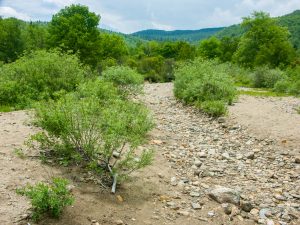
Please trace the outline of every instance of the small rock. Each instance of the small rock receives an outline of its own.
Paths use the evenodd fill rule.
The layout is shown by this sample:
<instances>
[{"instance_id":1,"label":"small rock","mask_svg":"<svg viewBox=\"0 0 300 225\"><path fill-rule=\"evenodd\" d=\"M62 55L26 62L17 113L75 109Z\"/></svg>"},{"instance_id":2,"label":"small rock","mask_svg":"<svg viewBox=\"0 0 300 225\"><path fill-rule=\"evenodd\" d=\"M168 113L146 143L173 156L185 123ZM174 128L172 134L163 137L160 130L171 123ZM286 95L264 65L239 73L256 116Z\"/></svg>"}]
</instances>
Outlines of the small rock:
<instances>
[{"instance_id":1,"label":"small rock","mask_svg":"<svg viewBox=\"0 0 300 225\"><path fill-rule=\"evenodd\" d=\"M225 214L230 215L232 211L232 209L231 205L227 203L223 203L222 205L223 211L224 209Z\"/></svg>"},{"instance_id":2,"label":"small rock","mask_svg":"<svg viewBox=\"0 0 300 225\"><path fill-rule=\"evenodd\" d=\"M195 160L194 164L196 167L200 167L202 164L203 163L199 160Z\"/></svg>"},{"instance_id":3,"label":"small rock","mask_svg":"<svg viewBox=\"0 0 300 225\"><path fill-rule=\"evenodd\" d=\"M190 196L193 197L200 197L200 193L198 192L190 192Z\"/></svg>"},{"instance_id":4,"label":"small rock","mask_svg":"<svg viewBox=\"0 0 300 225\"><path fill-rule=\"evenodd\" d=\"M218 187L210 191L209 196L214 200L220 203L231 203L237 205L239 205L240 201L240 196L239 192L233 189L220 186L218 186Z\"/></svg>"},{"instance_id":5,"label":"small rock","mask_svg":"<svg viewBox=\"0 0 300 225\"><path fill-rule=\"evenodd\" d=\"M215 216L215 212L213 211L209 211L208 214L209 217L214 217Z\"/></svg>"},{"instance_id":6,"label":"small rock","mask_svg":"<svg viewBox=\"0 0 300 225\"><path fill-rule=\"evenodd\" d=\"M242 201L241 200L240 205L242 210L246 212L250 212L253 208L253 206L250 202Z\"/></svg>"},{"instance_id":7,"label":"small rock","mask_svg":"<svg viewBox=\"0 0 300 225\"><path fill-rule=\"evenodd\" d=\"M218 119L218 123L225 123L226 122L226 118L224 117L219 117Z\"/></svg>"},{"instance_id":8,"label":"small rock","mask_svg":"<svg viewBox=\"0 0 300 225\"><path fill-rule=\"evenodd\" d=\"M251 215L257 216L259 214L259 210L255 208L253 208L250 212Z\"/></svg>"},{"instance_id":9,"label":"small rock","mask_svg":"<svg viewBox=\"0 0 300 225\"><path fill-rule=\"evenodd\" d=\"M300 156L296 156L294 160L295 163L300 164Z\"/></svg>"},{"instance_id":10,"label":"small rock","mask_svg":"<svg viewBox=\"0 0 300 225\"><path fill-rule=\"evenodd\" d=\"M119 219L120 220L116 220L114 223L114 224L119 225L123 225L125 223L123 221Z\"/></svg>"},{"instance_id":11,"label":"small rock","mask_svg":"<svg viewBox=\"0 0 300 225\"><path fill-rule=\"evenodd\" d=\"M266 221L266 225L275 225L274 221L273 220L267 219Z\"/></svg>"},{"instance_id":12,"label":"small rock","mask_svg":"<svg viewBox=\"0 0 300 225\"><path fill-rule=\"evenodd\" d=\"M113 157L117 158L121 158L120 157L121 154L119 152L115 151L113 151Z\"/></svg>"},{"instance_id":13,"label":"small rock","mask_svg":"<svg viewBox=\"0 0 300 225\"><path fill-rule=\"evenodd\" d=\"M250 152L245 155L247 159L251 159L252 161L255 157L255 154L252 152Z\"/></svg>"},{"instance_id":14,"label":"small rock","mask_svg":"<svg viewBox=\"0 0 300 225\"><path fill-rule=\"evenodd\" d=\"M267 219L268 216L270 216L270 209L266 208L264 208L260 210L259 213L259 217L262 219Z\"/></svg>"},{"instance_id":15,"label":"small rock","mask_svg":"<svg viewBox=\"0 0 300 225\"><path fill-rule=\"evenodd\" d=\"M201 158L207 158L207 156L205 152L199 152L197 155Z\"/></svg>"},{"instance_id":16,"label":"small rock","mask_svg":"<svg viewBox=\"0 0 300 225\"><path fill-rule=\"evenodd\" d=\"M226 152L222 154L222 158L225 159L230 159L230 157L228 153Z\"/></svg>"},{"instance_id":17,"label":"small rock","mask_svg":"<svg viewBox=\"0 0 300 225\"><path fill-rule=\"evenodd\" d=\"M191 204L193 209L198 210L196 209L201 209L202 208L200 204L198 203L193 203Z\"/></svg>"},{"instance_id":18,"label":"small rock","mask_svg":"<svg viewBox=\"0 0 300 225\"><path fill-rule=\"evenodd\" d=\"M178 211L177 214L180 215L185 216L189 216L190 213L186 211Z\"/></svg>"}]
</instances>

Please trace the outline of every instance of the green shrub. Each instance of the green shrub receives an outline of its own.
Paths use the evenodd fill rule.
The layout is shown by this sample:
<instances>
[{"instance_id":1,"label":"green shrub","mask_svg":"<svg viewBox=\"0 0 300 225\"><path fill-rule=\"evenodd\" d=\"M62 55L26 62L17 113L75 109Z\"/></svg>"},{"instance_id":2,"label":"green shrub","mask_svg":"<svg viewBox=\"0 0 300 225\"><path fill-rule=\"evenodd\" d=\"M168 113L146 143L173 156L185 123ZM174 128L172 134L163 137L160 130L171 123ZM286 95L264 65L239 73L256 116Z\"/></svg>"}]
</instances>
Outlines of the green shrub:
<instances>
[{"instance_id":1,"label":"green shrub","mask_svg":"<svg viewBox=\"0 0 300 225\"><path fill-rule=\"evenodd\" d=\"M259 88L273 88L277 81L278 82L280 80L285 78L286 76L283 71L282 71L278 69L270 69L267 67L259 67L255 69L252 76L253 76L253 83L254 87Z\"/></svg>"},{"instance_id":2,"label":"green shrub","mask_svg":"<svg viewBox=\"0 0 300 225\"><path fill-rule=\"evenodd\" d=\"M21 189L17 189L17 193L21 194L30 198L33 209L33 213L32 218L36 221L38 220L47 213L52 217L57 218L61 215L64 208L69 205L73 204L74 199L67 187L68 181L64 179L60 178L53 178L52 183L50 184L43 183L39 183L33 186L28 186Z\"/></svg>"},{"instance_id":3,"label":"green shrub","mask_svg":"<svg viewBox=\"0 0 300 225\"><path fill-rule=\"evenodd\" d=\"M70 161L74 160L78 163L81 163L96 172L111 185L112 182L116 182L117 177L121 180L127 177L132 172L151 164L153 152L145 150L137 154L135 150L145 139L146 134L153 126L152 120L147 109L143 105L126 100L115 95L117 91L114 86L101 80L80 85L77 92L68 94L57 101L52 101L44 103L40 103L37 108L36 117L36 124L46 131L32 137L40 143L40 147L45 150L50 151L56 158Z\"/></svg>"},{"instance_id":4,"label":"green shrub","mask_svg":"<svg viewBox=\"0 0 300 225\"><path fill-rule=\"evenodd\" d=\"M181 65L175 72L174 93L176 97L182 100L183 102L191 104L195 104L201 107L203 102L214 102L212 103L204 103L205 109L206 111L210 105L214 108L221 103L222 101L226 110L226 104L231 104L236 96L236 90L234 86L231 77L227 73L225 69L222 65L219 65L217 61L213 61L197 59L192 62ZM215 101L220 103L214 103Z\"/></svg>"},{"instance_id":5,"label":"green shrub","mask_svg":"<svg viewBox=\"0 0 300 225\"><path fill-rule=\"evenodd\" d=\"M204 112L211 116L217 117L223 115L227 113L227 109L223 101L203 101L199 107L202 109L203 113Z\"/></svg>"},{"instance_id":6,"label":"green shrub","mask_svg":"<svg viewBox=\"0 0 300 225\"><path fill-rule=\"evenodd\" d=\"M128 95L129 94L133 94L137 92L141 91L141 86L143 83L143 79L142 75L141 75L134 70L128 67L122 66L114 66L106 69L102 74L102 78L105 80L113 83L118 87L122 94Z\"/></svg>"},{"instance_id":7,"label":"green shrub","mask_svg":"<svg viewBox=\"0 0 300 225\"><path fill-rule=\"evenodd\" d=\"M300 96L300 66L298 66L294 67L288 68L286 72L287 76L284 77L276 83L274 87L274 91L281 93L285 93L298 96L299 94Z\"/></svg>"},{"instance_id":8,"label":"green shrub","mask_svg":"<svg viewBox=\"0 0 300 225\"><path fill-rule=\"evenodd\" d=\"M58 97L65 92L75 90L76 86L83 81L84 78L87 74L86 70L80 63L76 56L64 54L54 51L49 52L42 50L41 50L27 54L16 61L16 62L4 65L0 70L0 105L10 105L21 109L29 106L32 102L41 100L54 99Z\"/></svg>"}]
</instances>

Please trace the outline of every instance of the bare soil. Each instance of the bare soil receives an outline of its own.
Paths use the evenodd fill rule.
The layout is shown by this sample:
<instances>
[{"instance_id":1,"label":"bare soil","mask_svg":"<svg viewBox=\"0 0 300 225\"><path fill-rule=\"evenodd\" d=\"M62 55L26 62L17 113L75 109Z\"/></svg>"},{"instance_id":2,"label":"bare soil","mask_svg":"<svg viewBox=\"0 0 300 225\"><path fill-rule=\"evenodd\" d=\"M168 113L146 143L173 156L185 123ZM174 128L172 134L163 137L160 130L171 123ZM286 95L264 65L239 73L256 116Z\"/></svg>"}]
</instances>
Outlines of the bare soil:
<instances>
[{"instance_id":1,"label":"bare soil","mask_svg":"<svg viewBox=\"0 0 300 225\"><path fill-rule=\"evenodd\" d=\"M230 118L243 126L248 128L249 131L260 137L268 139L274 139L278 145L292 151L300 153L300 114L295 110L300 107L300 99L292 97L257 97L241 95L237 103L230 107Z\"/></svg>"},{"instance_id":2,"label":"bare soil","mask_svg":"<svg viewBox=\"0 0 300 225\"><path fill-rule=\"evenodd\" d=\"M156 150L156 156L152 166L146 168L134 174L130 180L118 188L117 195L113 195L99 185L94 183L92 176L81 168L69 168L42 164L38 157L38 153L24 146L24 142L33 134L40 130L30 124L31 113L27 111L21 111L6 113L0 113L0 225L7 225L16 224L21 225L30 223L30 205L27 199L16 194L16 188L24 186L28 183L33 184L40 181L47 181L54 176L60 176L70 179L73 186L72 191L76 199L74 205L67 207L59 221L47 218L39 224L78 225L101 224L105 225L120 224L137 225L146 224L151 225L172 224L176 225L203 224L255 224L255 220L244 218L239 215L229 216L224 213L220 204L210 199L207 195L203 194L198 198L192 198L184 188L177 185L172 185L171 178L183 178L181 173L188 175L183 169L191 164L184 161L176 161L177 167L171 159L168 146L176 145L180 148L186 148L185 143L181 143L179 139L184 136L188 141L187 134L172 129L175 125L182 128L191 129L185 122L192 118L202 117L201 122L210 124L210 119L196 113L191 109L176 103L172 93L172 84L146 84L145 89L145 96L140 97L153 112L157 126L148 137L149 143L142 148L152 148ZM264 138L268 131L267 138L276 138L281 141L285 140L295 148L299 148L300 133L299 114L283 111L288 108L294 100L283 98L279 101L271 99L261 99L249 97L241 97L239 102L230 109L232 121L247 127L258 136ZM206 184L210 181L206 178L192 178L189 182L196 186L207 189ZM191 202L199 202L202 206L202 210L194 210L191 206ZM217 177L211 177L211 184L217 183L224 180ZM169 201L175 202L178 207L170 207ZM22 149L25 156L21 158L18 149ZM196 120L193 124L193 129L200 125ZM299 220L295 219L289 224L298 224ZM225 186L231 186L230 181L226 180ZM178 120L174 117L178 112L180 116ZM213 212L214 216L207 216ZM242 183L248 180L241 180ZM300 104L295 100L296 104Z\"/></svg>"}]
</instances>

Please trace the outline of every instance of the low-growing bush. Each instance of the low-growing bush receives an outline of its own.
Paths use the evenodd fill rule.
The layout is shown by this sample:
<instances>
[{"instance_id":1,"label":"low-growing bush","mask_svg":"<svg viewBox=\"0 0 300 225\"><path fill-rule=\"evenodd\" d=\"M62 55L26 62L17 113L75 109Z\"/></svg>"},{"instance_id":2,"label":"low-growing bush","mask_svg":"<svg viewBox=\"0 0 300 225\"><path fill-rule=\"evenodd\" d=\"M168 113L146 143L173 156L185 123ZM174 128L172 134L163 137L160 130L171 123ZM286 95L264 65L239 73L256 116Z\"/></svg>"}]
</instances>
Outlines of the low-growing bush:
<instances>
[{"instance_id":1,"label":"low-growing bush","mask_svg":"<svg viewBox=\"0 0 300 225\"><path fill-rule=\"evenodd\" d=\"M199 106L202 110L204 112L211 116L216 117L223 115L225 115L227 112L227 108L224 103L223 101L204 101Z\"/></svg>"},{"instance_id":2,"label":"low-growing bush","mask_svg":"<svg viewBox=\"0 0 300 225\"><path fill-rule=\"evenodd\" d=\"M5 64L0 70L0 105L5 105L14 106L18 109L21 109L31 105L35 101L59 98L63 93L75 90L76 86L83 81L84 78L87 74L87 70L80 63L76 56L73 55L63 54L57 51L48 52L44 50L40 50L25 55L13 63Z\"/></svg>"},{"instance_id":3,"label":"low-growing bush","mask_svg":"<svg viewBox=\"0 0 300 225\"><path fill-rule=\"evenodd\" d=\"M111 84L101 80L80 85L77 92L68 94L57 101L52 101L38 104L36 115L36 124L46 131L34 136L33 139L39 142L41 148L53 154L58 159L66 159L71 162L74 160L97 172L109 185L113 184L113 193L115 190L117 178L120 181L125 178L134 171L149 165L152 161L153 152L146 150L136 153L136 149L145 139L146 134L153 126L152 120L147 109L143 105L115 96L117 89Z\"/></svg>"},{"instance_id":4,"label":"low-growing bush","mask_svg":"<svg viewBox=\"0 0 300 225\"><path fill-rule=\"evenodd\" d=\"M174 93L176 97L182 100L183 102L191 104L195 104L201 108L208 112L210 107L212 111L216 111L216 108L220 108L221 101L223 104L225 110L219 110L223 114L226 110L226 105L232 103L236 95L236 90L234 86L232 78L228 75L226 71L222 65L219 65L217 61L209 60L197 59L192 62L181 65L175 72Z\"/></svg>"},{"instance_id":5,"label":"low-growing bush","mask_svg":"<svg viewBox=\"0 0 300 225\"><path fill-rule=\"evenodd\" d=\"M286 76L283 71L282 71L278 69L270 69L267 67L259 67L255 69L252 75L253 77L253 86L257 88L273 88L276 83L281 80L285 78Z\"/></svg>"},{"instance_id":6,"label":"low-growing bush","mask_svg":"<svg viewBox=\"0 0 300 225\"><path fill-rule=\"evenodd\" d=\"M143 76L141 75L137 72L129 67L123 66L114 66L106 69L102 74L102 78L107 81L111 82L117 86L120 90L123 95L133 94L141 91L141 86L143 83Z\"/></svg>"},{"instance_id":7,"label":"low-growing bush","mask_svg":"<svg viewBox=\"0 0 300 225\"><path fill-rule=\"evenodd\" d=\"M300 66L298 66L294 67L288 68L286 72L287 76L277 82L274 87L274 91L281 93L285 93L298 96L299 94L300 96Z\"/></svg>"},{"instance_id":8,"label":"low-growing bush","mask_svg":"<svg viewBox=\"0 0 300 225\"><path fill-rule=\"evenodd\" d=\"M32 220L36 221L42 218L46 214L52 217L57 218L62 214L64 208L69 205L73 204L74 199L67 187L68 181L64 179L60 178L53 178L51 185L46 183L41 182L33 186L30 185L24 188L17 189L17 193L28 197L31 201L33 209Z\"/></svg>"}]
</instances>

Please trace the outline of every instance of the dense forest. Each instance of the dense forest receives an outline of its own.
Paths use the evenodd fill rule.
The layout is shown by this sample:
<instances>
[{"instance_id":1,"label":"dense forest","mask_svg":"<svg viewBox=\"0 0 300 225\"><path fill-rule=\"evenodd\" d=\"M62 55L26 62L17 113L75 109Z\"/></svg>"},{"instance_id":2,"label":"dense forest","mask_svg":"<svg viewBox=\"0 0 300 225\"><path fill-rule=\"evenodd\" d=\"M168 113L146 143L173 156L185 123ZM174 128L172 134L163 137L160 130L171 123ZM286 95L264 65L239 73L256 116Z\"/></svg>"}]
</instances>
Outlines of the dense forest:
<instances>
[{"instance_id":1,"label":"dense forest","mask_svg":"<svg viewBox=\"0 0 300 225\"><path fill-rule=\"evenodd\" d=\"M132 36L135 36L145 40L166 41L186 41L192 43L208 38L214 35L218 32L224 29L222 28L206 28L208 29L192 30L177 30L173 31L155 30L146 30L133 33Z\"/></svg>"}]
</instances>

